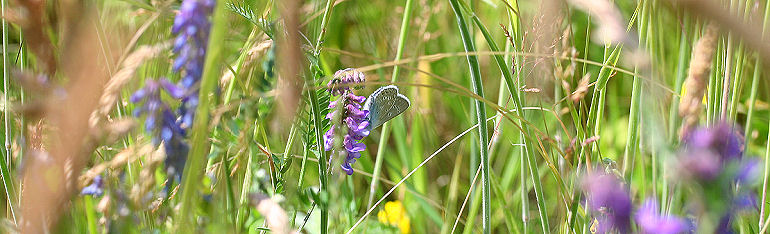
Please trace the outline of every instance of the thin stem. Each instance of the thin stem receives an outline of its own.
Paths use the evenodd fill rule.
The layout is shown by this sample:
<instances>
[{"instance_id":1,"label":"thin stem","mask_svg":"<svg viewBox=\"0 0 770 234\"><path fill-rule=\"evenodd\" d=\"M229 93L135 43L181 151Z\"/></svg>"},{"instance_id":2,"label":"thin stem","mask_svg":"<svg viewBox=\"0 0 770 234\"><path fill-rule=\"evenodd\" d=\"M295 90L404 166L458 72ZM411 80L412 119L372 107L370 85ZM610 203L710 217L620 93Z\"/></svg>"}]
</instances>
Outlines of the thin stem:
<instances>
[{"instance_id":1,"label":"thin stem","mask_svg":"<svg viewBox=\"0 0 770 234\"><path fill-rule=\"evenodd\" d=\"M183 173L184 177L182 187L179 217L176 222L176 230L183 233L191 233L195 227L193 219L194 217L194 208L199 194L197 189L200 184L210 146L209 135L209 117L210 106L213 100L210 98L210 94L214 92L218 81L220 72L219 65L221 61L223 44L221 42L225 40L225 35L228 28L227 23L226 5L220 2L220 4L216 4L211 31L211 36L207 45L208 50L201 80L201 85L199 93L199 104L196 110L197 114L192 127L192 135L191 148L185 168Z\"/></svg>"},{"instance_id":2,"label":"thin stem","mask_svg":"<svg viewBox=\"0 0 770 234\"><path fill-rule=\"evenodd\" d=\"M6 2L3 0L1 5L2 15L2 50L3 54L2 58L3 72L3 77L4 103L9 104L8 93L9 80L8 71L8 64L7 60L8 55L8 51L7 47L8 43L8 36L7 23L5 19L5 6ZM6 151L5 158L6 162L10 162L11 157L10 154L10 128L9 108L3 108L5 133L4 146Z\"/></svg>"},{"instance_id":3,"label":"thin stem","mask_svg":"<svg viewBox=\"0 0 770 234\"><path fill-rule=\"evenodd\" d=\"M622 172L626 180L630 182L633 173L628 171L633 169L636 154L639 148L639 122L641 121L640 114L642 87L642 80L638 77L634 76L631 98L631 105L629 111L628 127L626 143L624 151L624 159ZM649 17L648 13L649 1L639 2L642 6L639 16L639 39L646 39L646 33L648 29ZM633 73L637 74L637 67Z\"/></svg>"},{"instance_id":4,"label":"thin stem","mask_svg":"<svg viewBox=\"0 0 770 234\"><path fill-rule=\"evenodd\" d=\"M516 118L515 123L522 127L521 138L525 144L524 152L527 152L527 159L522 161L526 161L528 165L533 182L540 215L541 225L543 233L549 233L549 225L547 212L542 191L542 184L540 180L534 147L532 146L531 141L526 140L525 134L531 135L528 124L522 124L521 119L524 119L523 105L521 99L520 92L513 80L513 76L507 66L503 56L497 54L493 56L503 76L509 91L512 95L516 109L521 118ZM476 15L472 11L469 7L462 2L465 10L471 13L471 17L476 25L481 31L492 51L496 53L500 51L487 29ZM456 13L458 16L458 21L466 48L466 52L471 52L475 51L471 42L470 38L467 34L467 27L464 31L465 25L458 10ZM469 55L469 65L470 63L473 77L474 61L478 78L478 82L473 78L474 90L479 96L483 98L483 93L479 92L481 88L480 72L478 72L478 63L474 55L472 61ZM488 159L486 149L480 149L482 160L481 164L486 166L482 172L489 173L488 166ZM482 173L482 185L488 185L488 174ZM486 130L483 135L479 135L479 141L486 143ZM479 109L479 100L477 100L477 113L483 113L485 118L485 113L484 109ZM482 195L489 195L489 191L482 188ZM481 144L481 148L485 148L486 144ZM526 186L522 188L526 191ZM483 163L487 160L487 164Z\"/></svg>"},{"instance_id":5,"label":"thin stem","mask_svg":"<svg viewBox=\"0 0 770 234\"><path fill-rule=\"evenodd\" d=\"M332 13L334 0L327 0L327 3L324 10L324 14L322 18L319 35L316 41L314 48L314 55L317 56L320 54L321 46L324 37L326 32L326 27L328 23L331 13Z\"/></svg>"},{"instance_id":6,"label":"thin stem","mask_svg":"<svg viewBox=\"0 0 770 234\"><path fill-rule=\"evenodd\" d=\"M309 89L308 93L310 98L312 115L316 138L316 151L317 149L319 163L318 164L320 189L322 194L328 192L327 156L323 147L322 118L320 114L320 106L318 102L318 97L317 92L313 89ZM322 42L326 31L325 29L332 12L334 0L328 0L324 10L324 13L320 27L320 31L314 47L314 56L319 57ZM322 234L328 233L328 221L329 217L328 204L322 202L318 204L321 212L320 229ZM313 86L317 83L317 78L322 76L319 73L320 68L318 69L310 69L314 72L308 85Z\"/></svg>"},{"instance_id":7,"label":"thin stem","mask_svg":"<svg viewBox=\"0 0 770 234\"><path fill-rule=\"evenodd\" d=\"M8 168L10 168L11 162L11 146L10 115L8 106L9 104L8 92L9 82L7 56L8 58L8 51L7 47L8 43L8 33L5 13L6 9L5 10L6 1L2 0L0 3L0 11L2 11L2 45L3 81L4 99L5 107L3 108L4 128L4 147L5 151L4 154L3 170L0 170L0 175L2 178L7 201L14 223L18 223L16 217L11 196L13 189Z\"/></svg>"},{"instance_id":8,"label":"thin stem","mask_svg":"<svg viewBox=\"0 0 770 234\"><path fill-rule=\"evenodd\" d=\"M770 173L770 134L768 134L768 140L766 144L765 160L765 164L763 178L762 196L759 223L759 227L764 230L763 224L763 220L765 220L765 209L767 198L768 177ZM753 76L751 96L749 100L749 108L746 125L746 130L744 134L750 134L751 125L751 121L753 116L753 110L756 98L757 87L759 86L753 83L758 80L761 65L761 61L758 60L755 64L754 77ZM765 11L763 23L763 30L762 35L764 36L766 32L764 29L770 22L770 4L765 4Z\"/></svg>"},{"instance_id":9,"label":"thin stem","mask_svg":"<svg viewBox=\"0 0 770 234\"><path fill-rule=\"evenodd\" d=\"M770 134L768 134L768 138L766 144L766 148L764 160L765 160L763 180L761 209L759 220L759 227L761 228L765 228L767 227L763 227L762 221L766 219L765 216L765 203L767 196L768 178L770 174L770 170L767 168L770 168Z\"/></svg>"},{"instance_id":10,"label":"thin stem","mask_svg":"<svg viewBox=\"0 0 770 234\"><path fill-rule=\"evenodd\" d=\"M475 105L476 109L476 122L479 126L478 132L479 136L480 166L482 170L482 226L485 233L491 233L491 221L490 190L489 177L490 171L489 166L488 151L487 147L488 143L486 120L486 107L482 101L477 100ZM475 52L475 46L462 14L458 0L449 0L456 17L457 22L461 35L464 46L466 52ZM468 55L467 58L470 69L472 84L474 93L484 99L483 86L479 64L476 56Z\"/></svg>"},{"instance_id":11,"label":"thin stem","mask_svg":"<svg viewBox=\"0 0 770 234\"><path fill-rule=\"evenodd\" d=\"M680 34L679 50L676 74L676 79L674 85L674 93L681 93L682 88L686 75L686 69L688 65L688 57L690 50L688 42L689 37L688 30L690 27L690 17L685 17L684 19L682 36ZM669 120L668 125L669 129L668 134L670 142L674 142L677 137L676 129L678 125L678 113L680 97L676 95L672 95L671 107L669 113Z\"/></svg>"},{"instance_id":12,"label":"thin stem","mask_svg":"<svg viewBox=\"0 0 770 234\"><path fill-rule=\"evenodd\" d=\"M87 229L89 234L97 234L97 224L95 210L93 204L94 200L92 196L88 195L87 195L83 197L83 200L84 208L86 215L87 225Z\"/></svg>"},{"instance_id":13,"label":"thin stem","mask_svg":"<svg viewBox=\"0 0 770 234\"><path fill-rule=\"evenodd\" d=\"M379 145L377 151L372 180L370 184L369 195L367 204L367 208L371 207L378 185L379 177L381 173L382 164L384 160L384 150L389 138L389 132L391 127L389 122L385 122L382 126ZM413 0L406 0L404 8L404 13L402 17L401 27L399 35L399 40L396 55L393 61L397 62L402 59L403 50L405 47L408 31L409 31L412 12L412 5ZM394 66L391 80L392 84L396 82L399 74L400 66Z\"/></svg>"}]
</instances>

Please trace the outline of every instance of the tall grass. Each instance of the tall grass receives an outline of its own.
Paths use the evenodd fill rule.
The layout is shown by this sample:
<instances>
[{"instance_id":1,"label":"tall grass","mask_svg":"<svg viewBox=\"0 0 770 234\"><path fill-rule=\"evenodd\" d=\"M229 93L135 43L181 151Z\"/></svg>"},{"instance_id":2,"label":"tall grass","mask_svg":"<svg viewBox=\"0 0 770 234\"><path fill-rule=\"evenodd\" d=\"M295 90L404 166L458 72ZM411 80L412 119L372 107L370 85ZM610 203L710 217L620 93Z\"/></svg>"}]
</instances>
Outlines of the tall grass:
<instances>
[{"instance_id":1,"label":"tall grass","mask_svg":"<svg viewBox=\"0 0 770 234\"><path fill-rule=\"evenodd\" d=\"M146 104L131 99L136 91L165 78L178 85L186 74L174 71L174 61L186 52L161 49L138 60L129 59L144 48L164 48L176 43L171 28L184 3L197 0L163 1L97 1L45 3L2 1L3 145L0 170L4 194L2 232L66 232L89 233L125 232L342 233L592 233L609 225L616 232L657 232L637 217L670 217L651 221L690 219L693 232L715 232L724 216L731 218L725 227L739 233L762 233L769 221L766 205L770 167L770 95L767 91L765 35L770 17L768 1L666 0L623 1L581 0L536 2L522 1L415 0L381 1L312 0L308 1L239 0L217 1L213 13L198 19L211 24L200 82L192 85L199 93L193 126L183 126L190 149L180 182L167 175L173 152L166 152L166 131L144 125L158 121L142 111ZM358 108L329 105L343 99L328 92L336 71L350 67L367 75L364 82L348 85L353 94L364 96L385 85L395 85L412 103L408 109L359 141L366 146L353 164L354 175L346 175L339 165L354 146L347 141L342 154L325 147L331 125L349 125L345 120L336 120L331 112ZM713 142L731 138L733 132L739 133L737 148L741 159L719 161L716 176L704 182L692 168L690 157L727 154ZM731 127L697 155L699 130L720 128L724 122ZM628 197L627 209L618 210L615 199L602 200L595 181L607 181L615 197ZM172 111L175 125L181 102L168 86L157 99ZM719 26L713 48L697 48L708 34L713 25ZM71 96L86 104L64 111L56 105L73 102ZM102 87L102 74L121 85ZM87 119L68 119L74 116L93 116L97 124L84 124ZM644 212L651 200L660 204L652 214ZM80 193L97 187L104 194L86 195ZM89 64L75 62L72 55L94 55L80 59ZM63 145L82 136L82 144ZM89 112L90 104L99 103L99 111ZM744 198L752 207L736 205ZM93 184L97 175L105 183Z\"/></svg>"}]
</instances>

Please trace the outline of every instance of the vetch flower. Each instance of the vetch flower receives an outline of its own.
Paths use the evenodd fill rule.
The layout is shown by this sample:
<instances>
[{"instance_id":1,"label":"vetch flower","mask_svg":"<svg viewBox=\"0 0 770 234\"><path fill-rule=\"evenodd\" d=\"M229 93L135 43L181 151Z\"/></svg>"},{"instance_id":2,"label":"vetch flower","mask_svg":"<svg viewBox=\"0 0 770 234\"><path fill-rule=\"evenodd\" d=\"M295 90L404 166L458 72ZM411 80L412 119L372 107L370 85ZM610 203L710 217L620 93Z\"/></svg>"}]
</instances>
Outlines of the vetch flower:
<instances>
[{"instance_id":1,"label":"vetch flower","mask_svg":"<svg viewBox=\"0 0 770 234\"><path fill-rule=\"evenodd\" d=\"M349 175L353 174L352 164L361 156L360 152L366 149L365 144L359 142L371 132L368 130L369 123L366 119L368 111L362 109L361 105L366 99L366 97L354 95L348 84L362 83L365 79L363 75L364 74L352 69L346 69L335 72L335 78L327 84L331 95L340 96L337 100L329 102L329 109L335 110L326 115L326 119L331 120L333 124L329 130L324 134L324 146L326 151L333 151L332 155L341 153L346 156L341 165L342 170ZM342 147L339 149L335 149L335 138L342 138ZM338 150L344 151L339 153Z\"/></svg>"},{"instance_id":2,"label":"vetch flower","mask_svg":"<svg viewBox=\"0 0 770 234\"><path fill-rule=\"evenodd\" d=\"M185 142L187 129L192 125L195 111L197 107L200 81L202 75L211 24L209 18L212 13L215 4L215 0L183 0L172 27L172 33L177 35L174 43L173 50L177 56L172 66L173 70L180 73L182 77L177 86L164 78L158 81L148 80L145 87L135 92L131 98L131 102L144 102L142 106L135 111L136 116L146 112L145 129L149 132L153 132L153 142L157 147L162 141L166 155L165 165L167 174L176 180L180 180L189 149L189 145ZM171 97L180 100L181 104L176 111L172 111L170 107L161 101L160 94L161 88L167 92ZM168 188L173 183L166 183Z\"/></svg>"},{"instance_id":3,"label":"vetch flower","mask_svg":"<svg viewBox=\"0 0 770 234\"><path fill-rule=\"evenodd\" d=\"M703 207L698 214L699 222L718 225L703 225L702 228L714 230L698 230L699 232L732 233L733 220L745 210L756 210L755 193L751 186L757 177L760 170L757 160L744 157L744 140L741 132L732 127L730 123L722 122L710 127L699 127L685 133L680 151L677 170L683 172L684 178L697 183L695 195L704 198L693 200L703 202L693 207Z\"/></svg>"},{"instance_id":4,"label":"vetch flower","mask_svg":"<svg viewBox=\"0 0 770 234\"><path fill-rule=\"evenodd\" d=\"M725 234L730 233L734 233L732 230L732 223L735 218L735 216L742 212L750 210L758 210L758 204L756 200L756 196L752 193L747 192L743 192L743 193L733 196L732 201L728 209L721 217L715 233Z\"/></svg>"},{"instance_id":5,"label":"vetch flower","mask_svg":"<svg viewBox=\"0 0 770 234\"><path fill-rule=\"evenodd\" d=\"M406 234L410 233L410 221L407 213L405 208L400 201L393 201L385 203L384 209L379 211L377 216L380 223L398 227L402 234Z\"/></svg>"},{"instance_id":6,"label":"vetch flower","mask_svg":"<svg viewBox=\"0 0 770 234\"><path fill-rule=\"evenodd\" d=\"M161 90L165 90L172 98L179 98L183 96L184 92L182 88L178 87L166 79L158 80L147 80L144 87L138 90L131 96L130 101L136 103L143 103L134 112L135 116L146 115L145 124L145 128L147 132L153 133L152 143L157 146L163 141L166 155L166 161L165 166L168 175L176 179L181 179L181 175L186 159L189 147L184 140L186 136L186 131L181 127L178 119L167 104L162 101L161 96Z\"/></svg>"},{"instance_id":7,"label":"vetch flower","mask_svg":"<svg viewBox=\"0 0 770 234\"><path fill-rule=\"evenodd\" d=\"M181 127L186 128L191 127L194 116L194 112L198 103L198 93L206 54L207 46L211 24L208 17L212 14L215 3L215 0L184 0L174 21L172 29L172 33L177 34L174 44L173 51L178 54L173 66L174 71L182 73L182 77L179 84L185 91L185 95L182 98L182 104L179 108L179 113L181 116Z\"/></svg>"},{"instance_id":8,"label":"vetch flower","mask_svg":"<svg viewBox=\"0 0 770 234\"><path fill-rule=\"evenodd\" d=\"M145 122L145 130L149 132L156 132L159 137L154 137L153 142L157 145L162 140L170 140L174 134L180 134L184 135L182 130L177 126L175 118L168 105L163 102L161 98L161 90L165 90L171 97L177 98L182 96L182 90L166 79L158 80L147 80L144 87L138 90L130 97L130 101L136 103L142 103L134 112L135 117L143 114L147 115Z\"/></svg>"},{"instance_id":9,"label":"vetch flower","mask_svg":"<svg viewBox=\"0 0 770 234\"><path fill-rule=\"evenodd\" d=\"M586 195L589 206L593 212L598 212L594 214L598 222L597 229L597 233L606 233L612 230L616 230L621 233L626 233L630 231L632 206L631 199L625 187L615 175L609 174L602 171L596 171L582 179L582 188Z\"/></svg>"},{"instance_id":10,"label":"vetch flower","mask_svg":"<svg viewBox=\"0 0 770 234\"><path fill-rule=\"evenodd\" d=\"M104 192L103 190L104 184L101 175L96 175L98 176L94 177L91 184L85 187L81 190L81 195L90 195L96 197L102 196Z\"/></svg>"},{"instance_id":11,"label":"vetch flower","mask_svg":"<svg viewBox=\"0 0 770 234\"><path fill-rule=\"evenodd\" d=\"M720 123L712 127L705 127L697 128L685 134L683 141L683 145L679 161L682 172L689 177L692 177L702 181L710 181L716 179L725 169L731 163L741 161L743 154L743 136L738 132L728 123ZM746 167L746 174L753 167Z\"/></svg>"},{"instance_id":12,"label":"vetch flower","mask_svg":"<svg viewBox=\"0 0 770 234\"><path fill-rule=\"evenodd\" d=\"M698 128L687 134L683 141L687 146L688 149L707 149L719 155L723 161L725 161L742 158L743 152L743 136L728 123L723 122L714 126L705 128Z\"/></svg>"},{"instance_id":13,"label":"vetch flower","mask_svg":"<svg viewBox=\"0 0 770 234\"><path fill-rule=\"evenodd\" d=\"M690 230L690 226L688 222L681 218L667 215L662 215L658 213L659 206L656 200L648 198L638 210L635 215L635 221L639 226L641 231L644 233L670 234L686 232Z\"/></svg>"}]
</instances>

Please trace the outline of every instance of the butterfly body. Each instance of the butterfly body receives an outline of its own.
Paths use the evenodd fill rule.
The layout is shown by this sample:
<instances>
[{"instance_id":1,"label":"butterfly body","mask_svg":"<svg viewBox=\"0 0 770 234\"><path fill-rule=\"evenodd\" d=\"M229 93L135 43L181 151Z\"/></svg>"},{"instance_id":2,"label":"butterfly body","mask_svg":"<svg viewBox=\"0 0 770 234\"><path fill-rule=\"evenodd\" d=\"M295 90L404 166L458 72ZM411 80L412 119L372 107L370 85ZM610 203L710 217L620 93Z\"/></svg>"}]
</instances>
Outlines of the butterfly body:
<instances>
[{"instance_id":1,"label":"butterfly body","mask_svg":"<svg viewBox=\"0 0 770 234\"><path fill-rule=\"evenodd\" d=\"M384 86L378 89L369 96L364 103L363 110L369 111L367 119L370 122L368 127L370 130L380 126L389 120L404 112L410 106L410 102L408 98L402 94L399 93L399 88L393 85L387 85L389 86Z\"/></svg>"}]
</instances>

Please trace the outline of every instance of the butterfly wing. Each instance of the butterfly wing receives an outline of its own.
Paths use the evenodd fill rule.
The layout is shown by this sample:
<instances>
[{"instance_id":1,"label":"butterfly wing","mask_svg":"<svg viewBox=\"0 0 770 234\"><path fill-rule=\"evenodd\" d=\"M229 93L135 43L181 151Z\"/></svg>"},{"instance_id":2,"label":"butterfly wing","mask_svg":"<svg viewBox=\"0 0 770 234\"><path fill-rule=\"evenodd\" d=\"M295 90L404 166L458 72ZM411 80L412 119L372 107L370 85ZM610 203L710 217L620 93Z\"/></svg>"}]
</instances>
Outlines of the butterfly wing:
<instances>
[{"instance_id":1,"label":"butterfly wing","mask_svg":"<svg viewBox=\"0 0 770 234\"><path fill-rule=\"evenodd\" d=\"M363 109L369 111L368 119L370 123L368 128L371 129L377 128L389 120L404 112L410 105L409 99L403 95L399 93L399 89L393 85L389 85L380 88L369 96L364 104Z\"/></svg>"}]
</instances>

